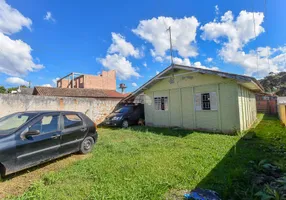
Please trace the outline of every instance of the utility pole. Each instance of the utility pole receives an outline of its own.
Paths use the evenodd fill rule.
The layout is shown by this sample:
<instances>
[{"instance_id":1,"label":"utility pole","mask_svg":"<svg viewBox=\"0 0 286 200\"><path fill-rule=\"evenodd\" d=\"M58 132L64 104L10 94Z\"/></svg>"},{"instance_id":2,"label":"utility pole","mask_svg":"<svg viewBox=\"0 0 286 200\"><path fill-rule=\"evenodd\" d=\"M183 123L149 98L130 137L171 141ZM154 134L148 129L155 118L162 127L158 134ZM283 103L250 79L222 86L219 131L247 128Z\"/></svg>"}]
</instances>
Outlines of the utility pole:
<instances>
[{"instance_id":1,"label":"utility pole","mask_svg":"<svg viewBox=\"0 0 286 200\"><path fill-rule=\"evenodd\" d=\"M165 31L169 31L169 35L170 45L170 51L171 61L171 65L173 65L173 55L172 42L171 28L171 26L169 26L169 28Z\"/></svg>"}]
</instances>

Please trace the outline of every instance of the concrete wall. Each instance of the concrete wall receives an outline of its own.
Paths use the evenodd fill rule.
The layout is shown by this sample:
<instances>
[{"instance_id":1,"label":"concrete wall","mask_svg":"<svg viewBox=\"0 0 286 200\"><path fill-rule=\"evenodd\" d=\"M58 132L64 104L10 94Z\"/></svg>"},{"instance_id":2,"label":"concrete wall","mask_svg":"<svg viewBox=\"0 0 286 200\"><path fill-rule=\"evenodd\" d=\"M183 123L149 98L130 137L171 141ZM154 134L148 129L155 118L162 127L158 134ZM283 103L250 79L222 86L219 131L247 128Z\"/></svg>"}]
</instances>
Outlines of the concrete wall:
<instances>
[{"instance_id":1,"label":"concrete wall","mask_svg":"<svg viewBox=\"0 0 286 200\"><path fill-rule=\"evenodd\" d=\"M240 131L243 131L248 129L253 124L256 119L257 113L256 105L256 101L255 94L242 86L238 86L238 99L239 111L240 127Z\"/></svg>"},{"instance_id":2,"label":"concrete wall","mask_svg":"<svg viewBox=\"0 0 286 200\"><path fill-rule=\"evenodd\" d=\"M91 118L94 122L99 123L103 121L106 116L112 112L116 105L119 103L120 99L102 98L98 99L90 98L81 98L59 97L36 96L30 95L3 94L0 94L0 117L16 112L23 111L46 110L57 110L78 111L84 113Z\"/></svg>"},{"instance_id":3,"label":"concrete wall","mask_svg":"<svg viewBox=\"0 0 286 200\"><path fill-rule=\"evenodd\" d=\"M174 84L170 84L168 78L163 79L144 92L145 94L145 120L147 125L154 126L163 126L167 127L172 126L176 126L191 129L207 130L230 133L240 129L238 98L238 86L236 81L212 75L194 73L192 74L188 74L181 76L175 76ZM215 91L217 100L217 110L195 110L195 95L202 93L210 93ZM159 97L161 96L168 97L169 101L168 110L164 111L154 109L154 97ZM189 71L180 70L174 74L181 74Z\"/></svg>"}]
</instances>

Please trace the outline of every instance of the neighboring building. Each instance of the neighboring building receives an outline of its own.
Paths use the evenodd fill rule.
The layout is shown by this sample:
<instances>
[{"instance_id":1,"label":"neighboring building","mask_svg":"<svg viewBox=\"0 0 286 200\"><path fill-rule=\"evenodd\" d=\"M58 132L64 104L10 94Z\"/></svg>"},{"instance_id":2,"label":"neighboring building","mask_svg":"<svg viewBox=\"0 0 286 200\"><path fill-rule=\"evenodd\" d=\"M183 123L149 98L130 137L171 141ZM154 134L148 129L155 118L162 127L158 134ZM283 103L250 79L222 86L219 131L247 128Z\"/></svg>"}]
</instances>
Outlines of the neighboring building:
<instances>
[{"instance_id":1,"label":"neighboring building","mask_svg":"<svg viewBox=\"0 0 286 200\"><path fill-rule=\"evenodd\" d=\"M257 112L271 114L277 114L277 96L275 95L264 93L257 93L256 95L255 93L256 99Z\"/></svg>"},{"instance_id":2,"label":"neighboring building","mask_svg":"<svg viewBox=\"0 0 286 200\"><path fill-rule=\"evenodd\" d=\"M133 99L136 100L136 95L144 94L145 121L147 126L172 127L180 127L188 129L205 130L217 132L232 133L236 131L242 131L246 130L253 124L256 119L256 102L254 92L263 92L263 88L257 80L251 77L210 70L198 68L179 65L171 65L139 88L133 93L124 99L123 102L129 102Z\"/></svg>"},{"instance_id":3,"label":"neighboring building","mask_svg":"<svg viewBox=\"0 0 286 200\"><path fill-rule=\"evenodd\" d=\"M114 98L121 99L127 96L129 94L123 94L118 92L114 90L91 89L79 88L60 88L42 87L35 87L34 90L33 95L48 96L68 97L90 98Z\"/></svg>"},{"instance_id":4,"label":"neighboring building","mask_svg":"<svg viewBox=\"0 0 286 200\"><path fill-rule=\"evenodd\" d=\"M76 73L72 73L62 78L57 81L57 87L60 88L79 88L94 89L115 90L116 90L116 74L115 70L110 70L112 71L102 71L102 74L97 76L93 75L84 74Z\"/></svg>"}]
</instances>

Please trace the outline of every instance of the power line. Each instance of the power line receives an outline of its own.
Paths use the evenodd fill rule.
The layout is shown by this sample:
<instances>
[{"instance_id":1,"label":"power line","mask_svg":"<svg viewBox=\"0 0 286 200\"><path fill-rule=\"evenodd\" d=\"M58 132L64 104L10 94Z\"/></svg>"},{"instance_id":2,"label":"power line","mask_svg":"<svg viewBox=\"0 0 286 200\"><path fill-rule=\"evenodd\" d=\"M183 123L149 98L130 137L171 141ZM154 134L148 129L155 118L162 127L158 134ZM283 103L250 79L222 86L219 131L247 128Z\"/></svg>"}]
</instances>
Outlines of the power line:
<instances>
[{"instance_id":1,"label":"power line","mask_svg":"<svg viewBox=\"0 0 286 200\"><path fill-rule=\"evenodd\" d=\"M254 31L255 39L257 37L256 30L255 16L254 13L254 0L252 2L252 9L253 19ZM257 66L257 72L258 74L259 63L257 49L254 51L256 52Z\"/></svg>"},{"instance_id":2,"label":"power line","mask_svg":"<svg viewBox=\"0 0 286 200\"><path fill-rule=\"evenodd\" d=\"M267 52L268 56L267 54L268 68L268 73L270 73L270 63L269 59L270 55L269 49L267 46ZM267 0L264 0L264 8L265 12L264 10L265 14L265 18L264 16L265 20L265 24L266 22L267 17L266 19L267 13ZM269 42L268 31L266 31L266 37L268 42Z\"/></svg>"}]
</instances>

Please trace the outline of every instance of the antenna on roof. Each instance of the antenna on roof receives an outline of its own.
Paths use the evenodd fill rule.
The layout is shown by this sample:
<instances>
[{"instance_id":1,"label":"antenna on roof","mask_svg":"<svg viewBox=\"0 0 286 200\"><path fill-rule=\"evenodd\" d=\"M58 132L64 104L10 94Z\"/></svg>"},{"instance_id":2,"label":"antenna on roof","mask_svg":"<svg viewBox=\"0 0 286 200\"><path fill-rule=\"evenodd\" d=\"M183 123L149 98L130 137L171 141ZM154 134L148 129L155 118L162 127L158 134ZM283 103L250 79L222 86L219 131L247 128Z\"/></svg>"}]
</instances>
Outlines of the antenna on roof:
<instances>
[{"instance_id":1,"label":"antenna on roof","mask_svg":"<svg viewBox=\"0 0 286 200\"><path fill-rule=\"evenodd\" d=\"M165 31L169 31L169 35L170 47L170 51L171 63L172 67L174 63L173 62L173 55L172 42L171 27L170 25L169 28Z\"/></svg>"}]
</instances>

